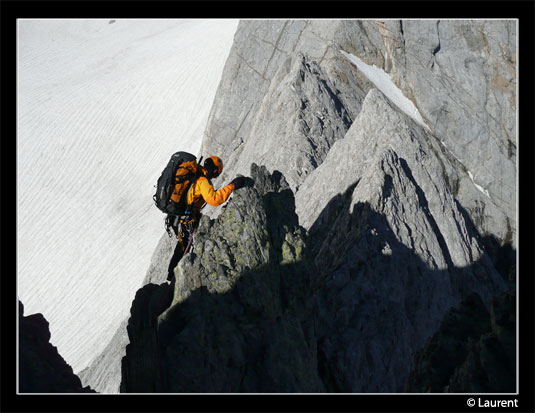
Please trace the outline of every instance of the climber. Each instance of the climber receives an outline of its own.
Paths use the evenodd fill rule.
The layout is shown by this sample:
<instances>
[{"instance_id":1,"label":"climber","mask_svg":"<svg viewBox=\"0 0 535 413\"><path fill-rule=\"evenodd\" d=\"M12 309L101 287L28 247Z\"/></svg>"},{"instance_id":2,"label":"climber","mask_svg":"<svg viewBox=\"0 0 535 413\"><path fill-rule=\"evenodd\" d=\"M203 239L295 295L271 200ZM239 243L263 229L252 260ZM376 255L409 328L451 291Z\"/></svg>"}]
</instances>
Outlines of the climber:
<instances>
[{"instance_id":1,"label":"climber","mask_svg":"<svg viewBox=\"0 0 535 413\"><path fill-rule=\"evenodd\" d=\"M216 178L220 175L223 169L223 162L218 156L210 156L205 161L203 166L198 165L198 177L187 194L187 203L188 205L187 214L181 217L168 216L168 221L178 239L175 249L168 268L168 274L167 278L170 282L174 277L174 269L182 257L188 250L192 241L192 238L201 216L200 210L207 203L213 206L218 206L226 202L231 193L235 190L244 187L246 177L240 176L236 177L231 183L216 191L211 183L211 179Z\"/></svg>"}]
</instances>

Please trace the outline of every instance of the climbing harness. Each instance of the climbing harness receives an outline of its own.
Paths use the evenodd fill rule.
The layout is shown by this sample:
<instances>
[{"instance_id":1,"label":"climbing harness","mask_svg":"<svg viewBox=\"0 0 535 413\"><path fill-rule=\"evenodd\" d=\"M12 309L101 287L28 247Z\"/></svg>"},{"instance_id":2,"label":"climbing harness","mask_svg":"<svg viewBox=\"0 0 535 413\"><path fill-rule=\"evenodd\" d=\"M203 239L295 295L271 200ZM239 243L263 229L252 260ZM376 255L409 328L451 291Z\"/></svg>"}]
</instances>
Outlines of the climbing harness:
<instances>
[{"instance_id":1,"label":"climbing harness","mask_svg":"<svg viewBox=\"0 0 535 413\"><path fill-rule=\"evenodd\" d=\"M194 220L195 218L192 210L190 209L191 205L187 203L184 213L180 214L168 213L165 219L165 228L168 235L171 239L172 235L170 229L171 227L175 231L175 235L178 235L176 228L183 223L186 223ZM191 184L185 196L187 198L187 194L192 188Z\"/></svg>"}]
</instances>

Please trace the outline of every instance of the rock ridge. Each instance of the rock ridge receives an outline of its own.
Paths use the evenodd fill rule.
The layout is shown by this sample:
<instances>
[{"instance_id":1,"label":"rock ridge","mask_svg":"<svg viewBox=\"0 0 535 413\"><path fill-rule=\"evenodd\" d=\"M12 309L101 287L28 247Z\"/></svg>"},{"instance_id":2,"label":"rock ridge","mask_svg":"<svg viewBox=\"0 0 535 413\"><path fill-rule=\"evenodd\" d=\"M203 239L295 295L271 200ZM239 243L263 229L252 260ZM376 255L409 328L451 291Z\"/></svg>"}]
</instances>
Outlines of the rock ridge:
<instances>
[{"instance_id":1,"label":"rock ridge","mask_svg":"<svg viewBox=\"0 0 535 413\"><path fill-rule=\"evenodd\" d=\"M438 331L428 340L424 348L417 352L415 359L415 365L408 378L406 391L422 393L431 392L445 392L492 393L503 392L514 393L516 389L515 367L516 363L516 308L514 295L508 292L494 298L488 312L477 293L464 298L458 308L452 308L445 316Z\"/></svg>"},{"instance_id":2,"label":"rock ridge","mask_svg":"<svg viewBox=\"0 0 535 413\"><path fill-rule=\"evenodd\" d=\"M217 393L342 392L403 392L412 369L414 355L438 329L445 314L463 298L473 293L488 303L505 288L505 283L476 244L469 244L480 256L463 268L445 258L444 246L433 233L438 228L429 223L429 207L418 201L416 177L422 175L417 167L388 148L370 164L359 182L353 184L344 196L336 197L323 212L338 215L312 225L316 231L307 231L299 225L293 192L281 173L270 174L265 166L251 165L251 176L256 185L237 190L217 219L202 218L193 250L180 261L175 270L176 282L172 285L148 284L139 291L133 303L128 329L130 340L123 362L121 392ZM402 209L402 204L409 208L394 227L392 209ZM373 187L373 196L365 194L366 202L360 199L367 187ZM411 226L416 224L428 231L419 235ZM406 218L407 226L399 225Z\"/></svg>"},{"instance_id":3,"label":"rock ridge","mask_svg":"<svg viewBox=\"0 0 535 413\"><path fill-rule=\"evenodd\" d=\"M129 326L130 343L123 361L121 392L169 392L173 393L238 392L320 392L325 389L316 369L314 323L308 316L311 310L307 265L302 260L306 237L303 229L299 227L293 206L293 194L282 174L268 174L266 168L253 165L250 171L256 186L239 189L216 220L204 216L201 220L192 251L181 260L175 270L176 280L174 286L148 284L140 291L134 300ZM145 311L159 301L155 296L166 288L172 292L162 310Z\"/></svg>"},{"instance_id":4,"label":"rock ridge","mask_svg":"<svg viewBox=\"0 0 535 413\"><path fill-rule=\"evenodd\" d=\"M312 147L307 138L315 133L307 130L298 139L299 133L283 126L287 120L294 119L292 124L299 125L300 119L306 119L307 125L322 124L315 117L317 107L329 108L309 82L301 86L311 104L307 107L293 109L288 102L297 101L301 93L285 89L284 95L277 91L287 84L288 75L282 76L289 61L296 63L304 55L309 65L317 64L318 81L324 81L347 113L349 121L335 128L329 145L340 139L361 110L362 101L374 84L344 56L343 52L353 54L366 63L382 70L389 75L393 82L415 106L441 146L442 158L456 159L456 166L445 171L456 186L455 196L483 236L494 236L502 246L509 244L516 249L516 28L513 20L488 21L350 20L314 21L294 20L272 22L252 21L240 22L203 139L202 154L217 153L229 161L222 181L238 173L246 174L248 166L253 162L265 164L270 171L277 169L284 173L295 192L306 179L309 173L323 162L325 153L299 149ZM234 61L237 52L267 74L260 84L247 66L239 66ZM280 108L284 108L285 116L279 116Z\"/></svg>"}]
</instances>

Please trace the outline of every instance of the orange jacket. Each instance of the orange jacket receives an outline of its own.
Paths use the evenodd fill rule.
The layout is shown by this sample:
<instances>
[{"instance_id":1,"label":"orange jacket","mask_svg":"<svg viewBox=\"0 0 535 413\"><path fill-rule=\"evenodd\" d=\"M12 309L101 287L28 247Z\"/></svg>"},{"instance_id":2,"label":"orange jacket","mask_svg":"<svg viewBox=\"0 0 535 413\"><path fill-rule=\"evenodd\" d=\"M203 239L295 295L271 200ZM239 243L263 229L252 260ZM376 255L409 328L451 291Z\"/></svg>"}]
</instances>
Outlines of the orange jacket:
<instances>
[{"instance_id":1,"label":"orange jacket","mask_svg":"<svg viewBox=\"0 0 535 413\"><path fill-rule=\"evenodd\" d=\"M187 203L193 206L193 211L198 212L205 202L213 206L218 206L226 202L231 193L235 188L234 184L227 185L216 191L208 178L204 177L204 168L201 169L203 175L199 177L188 193L187 196Z\"/></svg>"}]
</instances>

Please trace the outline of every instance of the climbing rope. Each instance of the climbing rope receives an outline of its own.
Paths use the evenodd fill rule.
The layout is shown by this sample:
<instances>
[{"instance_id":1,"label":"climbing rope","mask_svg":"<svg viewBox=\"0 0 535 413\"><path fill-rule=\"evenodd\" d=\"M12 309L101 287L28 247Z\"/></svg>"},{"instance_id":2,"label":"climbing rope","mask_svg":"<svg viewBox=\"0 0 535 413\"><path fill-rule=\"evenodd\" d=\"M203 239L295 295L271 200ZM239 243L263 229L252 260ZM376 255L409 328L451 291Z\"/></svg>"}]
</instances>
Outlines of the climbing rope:
<instances>
[{"instance_id":1,"label":"climbing rope","mask_svg":"<svg viewBox=\"0 0 535 413\"><path fill-rule=\"evenodd\" d=\"M193 230L193 232L191 232L191 226L190 229L190 235L188 243L184 251L183 255L181 259L189 252L189 249L192 244L193 239L198 227L197 225Z\"/></svg>"}]
</instances>

